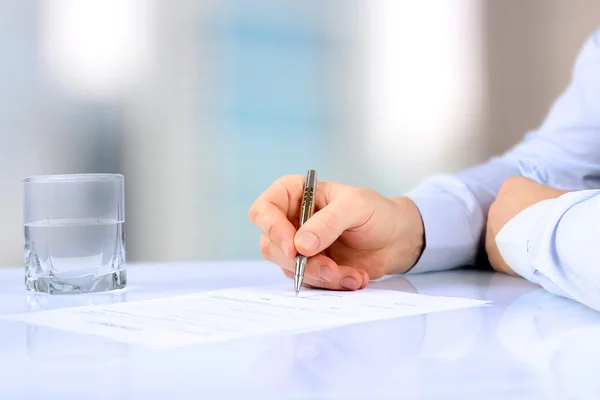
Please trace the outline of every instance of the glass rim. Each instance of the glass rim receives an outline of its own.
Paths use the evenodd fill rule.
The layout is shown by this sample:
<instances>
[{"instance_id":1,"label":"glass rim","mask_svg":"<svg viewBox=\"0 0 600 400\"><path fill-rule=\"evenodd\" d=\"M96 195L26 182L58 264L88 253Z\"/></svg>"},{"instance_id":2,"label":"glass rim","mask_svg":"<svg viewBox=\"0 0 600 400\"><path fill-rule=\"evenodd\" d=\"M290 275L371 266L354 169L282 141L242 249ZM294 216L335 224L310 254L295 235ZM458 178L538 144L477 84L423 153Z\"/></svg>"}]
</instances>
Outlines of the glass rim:
<instances>
[{"instance_id":1,"label":"glass rim","mask_svg":"<svg viewBox=\"0 0 600 400\"><path fill-rule=\"evenodd\" d=\"M89 182L111 180L123 180L124 176L121 174L99 173L81 173L79 174L67 174L45 175L36 175L27 177L23 179L23 183L48 183L85 182Z\"/></svg>"}]
</instances>

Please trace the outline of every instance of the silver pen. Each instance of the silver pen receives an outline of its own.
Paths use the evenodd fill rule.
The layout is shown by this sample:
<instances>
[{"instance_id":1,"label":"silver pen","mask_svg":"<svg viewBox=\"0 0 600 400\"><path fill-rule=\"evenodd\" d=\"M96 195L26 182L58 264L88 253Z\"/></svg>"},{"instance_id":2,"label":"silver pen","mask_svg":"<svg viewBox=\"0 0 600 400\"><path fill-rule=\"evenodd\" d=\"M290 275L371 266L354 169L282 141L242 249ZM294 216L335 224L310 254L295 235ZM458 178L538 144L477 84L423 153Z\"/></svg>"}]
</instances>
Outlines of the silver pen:
<instances>
[{"instance_id":1,"label":"silver pen","mask_svg":"<svg viewBox=\"0 0 600 400\"><path fill-rule=\"evenodd\" d=\"M315 206L315 200L317 181L317 174L315 170L309 170L307 174L302 201L299 225L301 226L307 222L309 218L311 218L314 212ZM294 285L296 296L297 296L303 283L304 273L307 262L307 257L299 254L295 259L295 264Z\"/></svg>"}]
</instances>

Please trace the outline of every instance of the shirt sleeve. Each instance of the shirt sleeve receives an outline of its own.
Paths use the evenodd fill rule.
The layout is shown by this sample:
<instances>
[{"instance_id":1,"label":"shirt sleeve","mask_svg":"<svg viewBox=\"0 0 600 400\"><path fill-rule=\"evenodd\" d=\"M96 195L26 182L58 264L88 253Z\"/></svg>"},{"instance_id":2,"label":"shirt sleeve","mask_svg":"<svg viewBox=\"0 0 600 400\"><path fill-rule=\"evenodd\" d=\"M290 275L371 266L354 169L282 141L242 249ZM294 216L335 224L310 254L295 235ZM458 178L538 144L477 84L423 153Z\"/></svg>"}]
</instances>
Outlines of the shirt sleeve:
<instances>
[{"instance_id":1,"label":"shirt sleeve","mask_svg":"<svg viewBox=\"0 0 600 400\"><path fill-rule=\"evenodd\" d=\"M511 219L498 233L494 239L502 258L511 269L521 276L534 283L539 283L539 279L535 274L530 267L529 252L530 254L530 236L534 226L547 215L548 211L555 199L547 199L533 205L522 211Z\"/></svg>"},{"instance_id":2,"label":"shirt sleeve","mask_svg":"<svg viewBox=\"0 0 600 400\"><path fill-rule=\"evenodd\" d=\"M503 182L511 176L523 176L556 188L572 190L600 189L600 28L584 44L574 64L570 84L554 103L545 119L537 130L527 133L522 141L504 154L494 158L483 164L456 173L432 177L405 194L415 202L422 216L425 233L425 246L421 256L409 273L443 270L474 264L477 254L482 248L481 241L489 208Z\"/></svg>"},{"instance_id":3,"label":"shirt sleeve","mask_svg":"<svg viewBox=\"0 0 600 400\"><path fill-rule=\"evenodd\" d=\"M510 220L497 235L496 240L500 253L505 261L515 272L529 280L540 285L551 293L577 301L600 311L600 269L597 264L600 257L600 190L584 190L565 194L555 199L546 200L529 207Z\"/></svg>"}]
</instances>

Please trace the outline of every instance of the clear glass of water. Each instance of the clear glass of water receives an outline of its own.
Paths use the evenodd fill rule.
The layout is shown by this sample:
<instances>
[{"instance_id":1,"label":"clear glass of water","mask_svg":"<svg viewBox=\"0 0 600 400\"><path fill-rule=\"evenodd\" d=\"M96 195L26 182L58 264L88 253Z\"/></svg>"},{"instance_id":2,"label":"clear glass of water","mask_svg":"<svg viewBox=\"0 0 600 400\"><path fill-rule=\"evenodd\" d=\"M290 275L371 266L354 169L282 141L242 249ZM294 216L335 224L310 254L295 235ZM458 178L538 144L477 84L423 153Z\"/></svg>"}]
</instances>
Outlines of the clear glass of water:
<instances>
[{"instance_id":1,"label":"clear glass of water","mask_svg":"<svg viewBox=\"0 0 600 400\"><path fill-rule=\"evenodd\" d=\"M124 212L124 177L118 174L74 174L66 175L35 176L24 179L23 207L24 215L24 237L25 284L28 291L56 294L69 293L92 293L109 291L126 288L126 270Z\"/></svg>"}]
</instances>

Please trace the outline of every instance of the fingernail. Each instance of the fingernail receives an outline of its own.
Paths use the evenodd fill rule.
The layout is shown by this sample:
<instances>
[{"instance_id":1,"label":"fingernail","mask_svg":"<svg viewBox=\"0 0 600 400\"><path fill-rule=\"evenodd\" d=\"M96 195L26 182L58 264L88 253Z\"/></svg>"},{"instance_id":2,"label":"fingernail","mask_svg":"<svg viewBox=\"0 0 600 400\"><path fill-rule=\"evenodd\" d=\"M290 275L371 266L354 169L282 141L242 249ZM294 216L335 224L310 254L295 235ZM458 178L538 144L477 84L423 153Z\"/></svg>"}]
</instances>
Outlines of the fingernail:
<instances>
[{"instance_id":1,"label":"fingernail","mask_svg":"<svg viewBox=\"0 0 600 400\"><path fill-rule=\"evenodd\" d=\"M281 244L282 248L282 250L285 256L289 258L290 257L289 252L289 245L287 241L285 240L283 240Z\"/></svg>"},{"instance_id":2,"label":"fingernail","mask_svg":"<svg viewBox=\"0 0 600 400\"><path fill-rule=\"evenodd\" d=\"M307 250L316 250L319 246L320 241L318 237L312 233L310 232L305 232L300 234L296 240L297 240L297 245L299 245L299 247L302 247Z\"/></svg>"},{"instance_id":3,"label":"fingernail","mask_svg":"<svg viewBox=\"0 0 600 400\"><path fill-rule=\"evenodd\" d=\"M331 281L333 277L333 273L332 269L328 266L326 265L322 265L324 266L320 266L317 272L318 276L323 280L329 282Z\"/></svg>"},{"instance_id":4,"label":"fingernail","mask_svg":"<svg viewBox=\"0 0 600 400\"><path fill-rule=\"evenodd\" d=\"M341 280L340 285L343 288L349 290L357 290L358 288L358 283L355 278L351 277L346 277Z\"/></svg>"}]
</instances>

